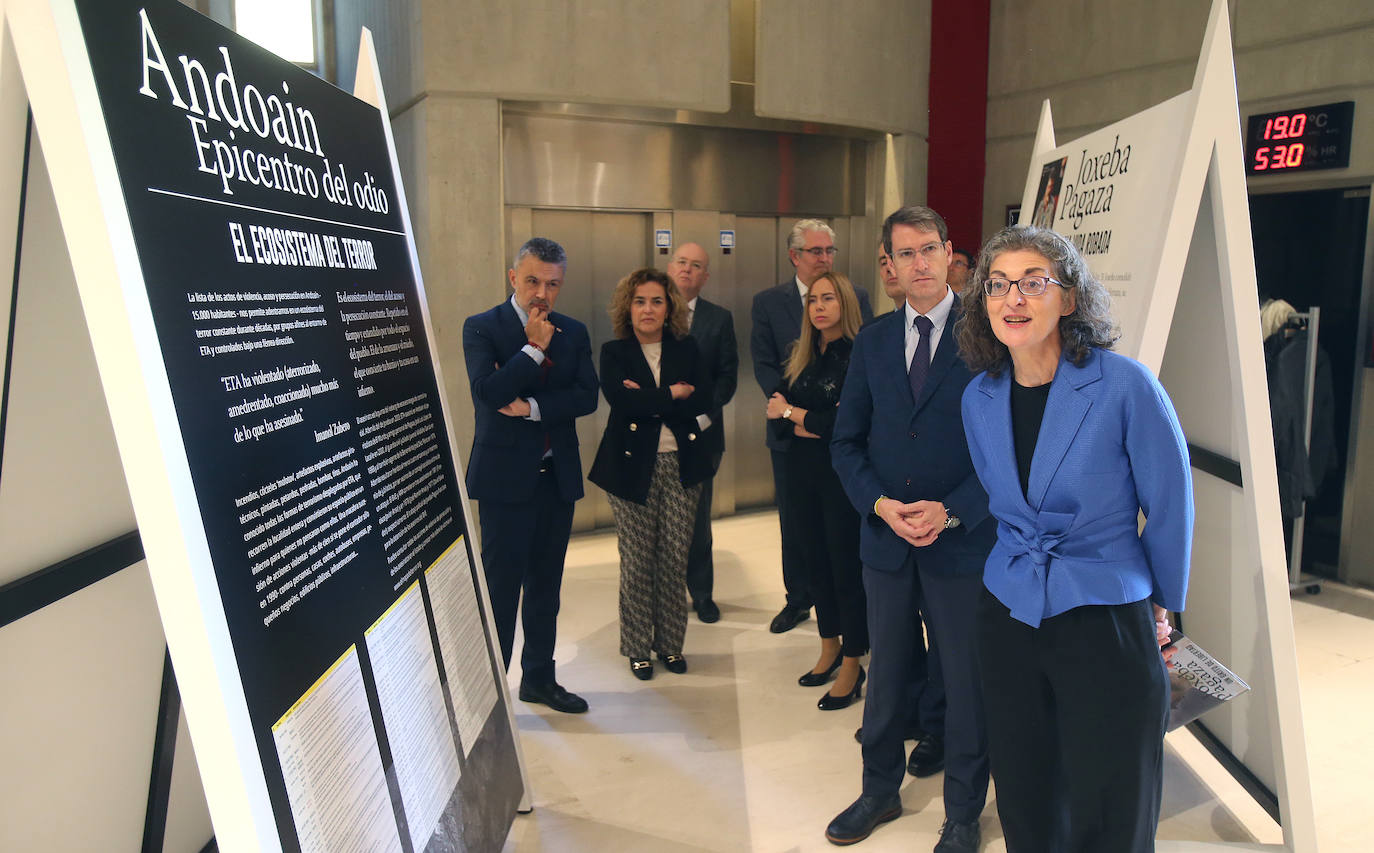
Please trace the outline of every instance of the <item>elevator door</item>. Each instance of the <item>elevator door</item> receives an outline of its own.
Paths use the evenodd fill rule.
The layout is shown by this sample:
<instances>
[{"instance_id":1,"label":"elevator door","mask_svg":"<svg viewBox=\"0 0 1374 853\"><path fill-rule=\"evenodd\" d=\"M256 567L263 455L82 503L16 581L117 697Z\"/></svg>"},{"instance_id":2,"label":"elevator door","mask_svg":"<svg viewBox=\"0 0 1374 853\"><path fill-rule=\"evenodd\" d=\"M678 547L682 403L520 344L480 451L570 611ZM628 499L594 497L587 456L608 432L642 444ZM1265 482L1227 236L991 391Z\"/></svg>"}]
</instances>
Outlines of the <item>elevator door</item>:
<instances>
[{"instance_id":1,"label":"elevator door","mask_svg":"<svg viewBox=\"0 0 1374 853\"><path fill-rule=\"evenodd\" d=\"M516 224L523 216L510 216L511 247L517 247L531 236L547 237L560 243L568 254L568 264L564 282L555 305L555 311L585 322L591 336L593 364L599 365L600 346L612 337L608 308L616 284L625 274L652 263L652 215L645 213L617 213L582 211L523 209L529 215L529 233L517 233ZM614 525L609 503L603 490L587 482L585 498L576 504L574 530L582 531ZM596 414L577 420L577 431L584 474L589 470L608 419L608 407L604 398L599 396Z\"/></svg>"},{"instance_id":2,"label":"elevator door","mask_svg":"<svg viewBox=\"0 0 1374 853\"><path fill-rule=\"evenodd\" d=\"M1307 502L1302 570L1334 578L1340 563L1344 501L1359 491L1359 484L1347 484L1347 453L1355 447L1360 427L1352 412L1356 374L1363 362L1357 355L1365 241L1370 198L1368 188L1257 195L1249 199L1259 296L1286 300L1302 313L1315 305L1321 309L1319 343L1329 369L1332 406L1325 419L1331 425L1328 440L1334 440L1334 448L1316 447L1321 437L1314 431L1314 457L1329 460L1323 471L1314 471L1319 493ZM1369 577L1350 578L1369 584Z\"/></svg>"}]
</instances>

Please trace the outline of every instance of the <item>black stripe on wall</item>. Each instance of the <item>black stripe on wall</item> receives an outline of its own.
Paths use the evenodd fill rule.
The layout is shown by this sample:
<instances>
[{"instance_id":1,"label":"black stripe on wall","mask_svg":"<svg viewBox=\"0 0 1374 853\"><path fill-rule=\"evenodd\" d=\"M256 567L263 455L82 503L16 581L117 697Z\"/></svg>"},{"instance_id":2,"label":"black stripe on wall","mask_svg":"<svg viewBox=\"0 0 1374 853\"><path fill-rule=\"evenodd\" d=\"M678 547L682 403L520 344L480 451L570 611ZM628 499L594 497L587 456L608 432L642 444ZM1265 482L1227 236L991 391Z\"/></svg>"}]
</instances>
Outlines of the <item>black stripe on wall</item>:
<instances>
[{"instance_id":1,"label":"black stripe on wall","mask_svg":"<svg viewBox=\"0 0 1374 853\"><path fill-rule=\"evenodd\" d=\"M181 705L179 692L169 651L165 653L160 697L142 845L142 853L163 853Z\"/></svg>"},{"instance_id":2,"label":"black stripe on wall","mask_svg":"<svg viewBox=\"0 0 1374 853\"><path fill-rule=\"evenodd\" d=\"M3 467L6 428L17 316L23 231L24 227L32 132L32 113L30 109L26 118L25 143L20 184L19 201L15 242L12 287L9 316L7 322L6 355L3 376L0 380L0 472Z\"/></svg>"},{"instance_id":3,"label":"black stripe on wall","mask_svg":"<svg viewBox=\"0 0 1374 853\"><path fill-rule=\"evenodd\" d=\"M10 624L116 573L144 559L144 551L138 531L133 531L0 587L0 627Z\"/></svg>"},{"instance_id":4,"label":"black stripe on wall","mask_svg":"<svg viewBox=\"0 0 1374 853\"><path fill-rule=\"evenodd\" d=\"M1189 443L1188 447L1191 465L1195 468L1239 487L1243 488L1242 469L1238 462L1222 455Z\"/></svg>"}]
</instances>

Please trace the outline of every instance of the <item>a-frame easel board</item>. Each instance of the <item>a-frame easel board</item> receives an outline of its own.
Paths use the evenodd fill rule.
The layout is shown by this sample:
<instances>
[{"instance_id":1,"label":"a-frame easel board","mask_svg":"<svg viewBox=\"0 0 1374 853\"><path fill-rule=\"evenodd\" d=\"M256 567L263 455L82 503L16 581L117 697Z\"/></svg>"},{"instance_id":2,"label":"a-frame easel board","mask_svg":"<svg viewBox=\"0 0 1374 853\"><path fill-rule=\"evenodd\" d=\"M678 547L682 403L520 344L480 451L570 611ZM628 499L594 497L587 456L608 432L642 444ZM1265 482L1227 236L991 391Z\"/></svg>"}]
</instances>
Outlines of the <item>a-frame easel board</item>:
<instances>
[{"instance_id":1,"label":"a-frame easel board","mask_svg":"<svg viewBox=\"0 0 1374 853\"><path fill-rule=\"evenodd\" d=\"M218 842L224 851L499 850L516 809L528 803L513 718L471 525L401 181L370 38L364 35L358 100L171 0L4 0L2 36L12 42L49 171ZM9 95L20 82L11 75L0 81Z\"/></svg>"},{"instance_id":2,"label":"a-frame easel board","mask_svg":"<svg viewBox=\"0 0 1374 853\"><path fill-rule=\"evenodd\" d=\"M1208 713L1199 721L1206 732L1276 799L1286 850L1315 851L1316 835L1298 689L1296 657L1263 358L1230 31L1225 0L1214 0L1192 90L1064 145L1056 145L1048 100L1042 111L1022 202L1021 223L1049 225L1075 242L1113 296L1113 312L1123 332L1118 348L1156 372L1178 411L1192 453L1196 517L1187 610L1179 617L1184 631L1251 684L1252 691ZM1224 849L1226 845L1190 846L1174 842L1167 849Z\"/></svg>"}]
</instances>

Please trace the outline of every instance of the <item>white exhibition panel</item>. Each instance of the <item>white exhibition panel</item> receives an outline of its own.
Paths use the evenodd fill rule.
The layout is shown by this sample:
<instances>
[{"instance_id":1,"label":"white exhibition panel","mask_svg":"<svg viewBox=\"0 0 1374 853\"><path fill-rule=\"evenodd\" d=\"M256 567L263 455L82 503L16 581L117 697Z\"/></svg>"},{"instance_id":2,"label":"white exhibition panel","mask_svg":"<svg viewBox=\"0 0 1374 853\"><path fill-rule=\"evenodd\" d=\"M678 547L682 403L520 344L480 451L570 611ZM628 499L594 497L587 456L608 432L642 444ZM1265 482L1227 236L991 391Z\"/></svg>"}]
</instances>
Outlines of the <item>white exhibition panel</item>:
<instances>
[{"instance_id":1,"label":"white exhibition panel","mask_svg":"<svg viewBox=\"0 0 1374 853\"><path fill-rule=\"evenodd\" d=\"M1142 328L1153 294L1161 263L1160 244L1149 236L1162 237L1175 198L1163 176L1177 176L1182 152L1180 138L1187 126L1194 100L1189 92L1044 153L1036 155L1022 200L1021 224L1032 224L1044 208L1054 229L1070 239L1089 262L1094 273L1112 295L1112 312L1123 333L1117 351L1138 357ZM1048 191L1046 177L1056 175L1057 194Z\"/></svg>"},{"instance_id":2,"label":"white exhibition panel","mask_svg":"<svg viewBox=\"0 0 1374 853\"><path fill-rule=\"evenodd\" d=\"M165 649L146 564L139 563L0 629L0 683L5 685L5 698L0 710L0 749L5 770L0 775L0 851L138 850L142 839ZM167 848L180 853L192 848Z\"/></svg>"},{"instance_id":3,"label":"white exhibition panel","mask_svg":"<svg viewBox=\"0 0 1374 853\"><path fill-rule=\"evenodd\" d=\"M43 155L35 137L31 152L23 237L13 359L0 493L0 585L134 530L136 526L86 326Z\"/></svg>"}]
</instances>

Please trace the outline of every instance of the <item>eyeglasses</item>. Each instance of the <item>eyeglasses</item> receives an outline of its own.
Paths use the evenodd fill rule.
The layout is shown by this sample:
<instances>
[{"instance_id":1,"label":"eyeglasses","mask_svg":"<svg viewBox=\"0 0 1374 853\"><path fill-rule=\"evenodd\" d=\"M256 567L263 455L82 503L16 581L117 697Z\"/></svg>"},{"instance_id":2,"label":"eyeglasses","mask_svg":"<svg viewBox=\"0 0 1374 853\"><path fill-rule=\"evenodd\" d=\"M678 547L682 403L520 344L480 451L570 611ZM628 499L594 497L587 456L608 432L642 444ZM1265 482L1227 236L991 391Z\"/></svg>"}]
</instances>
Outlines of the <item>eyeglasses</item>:
<instances>
[{"instance_id":1,"label":"eyeglasses","mask_svg":"<svg viewBox=\"0 0 1374 853\"><path fill-rule=\"evenodd\" d=\"M827 247L814 247L801 249L797 250L811 255L814 259L819 259L826 256L833 257L837 254L837 248L833 246Z\"/></svg>"},{"instance_id":2,"label":"eyeglasses","mask_svg":"<svg viewBox=\"0 0 1374 853\"><path fill-rule=\"evenodd\" d=\"M931 242L917 249L909 248L899 249L893 252L893 258L898 265L908 267L913 265L918 255L928 262L935 260L945 249L945 244L940 242Z\"/></svg>"},{"instance_id":3,"label":"eyeglasses","mask_svg":"<svg viewBox=\"0 0 1374 853\"><path fill-rule=\"evenodd\" d=\"M984 282L983 288L987 296L995 298L1006 296L1014 284L1024 296L1031 297L1040 295L1045 292L1049 284L1054 284L1064 288L1071 287L1051 277L1045 276L1033 275L1024 277L1018 280L1009 280L1005 278L991 278Z\"/></svg>"}]
</instances>

